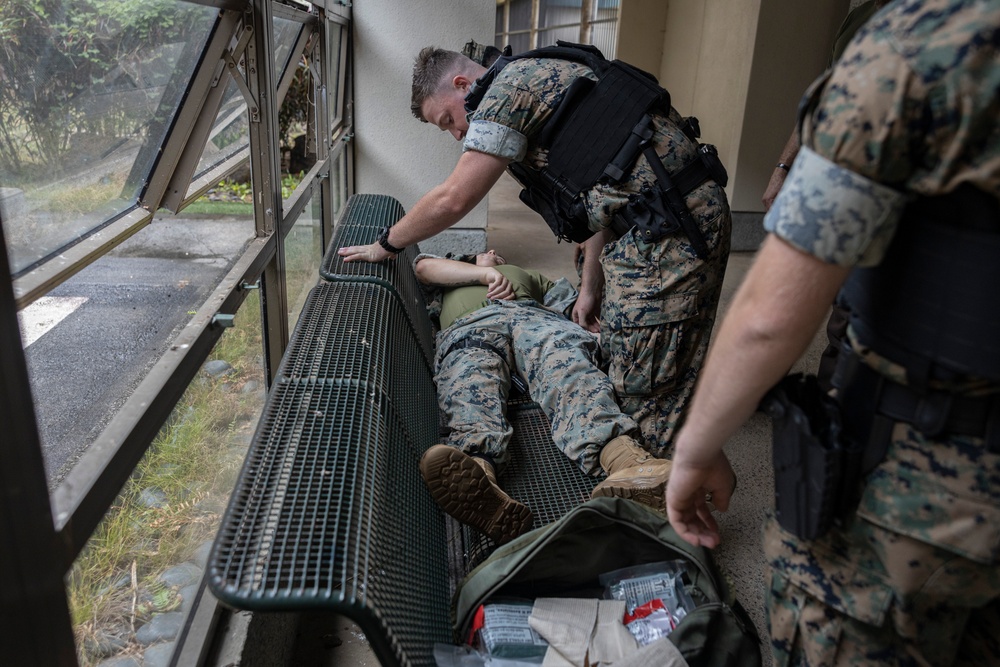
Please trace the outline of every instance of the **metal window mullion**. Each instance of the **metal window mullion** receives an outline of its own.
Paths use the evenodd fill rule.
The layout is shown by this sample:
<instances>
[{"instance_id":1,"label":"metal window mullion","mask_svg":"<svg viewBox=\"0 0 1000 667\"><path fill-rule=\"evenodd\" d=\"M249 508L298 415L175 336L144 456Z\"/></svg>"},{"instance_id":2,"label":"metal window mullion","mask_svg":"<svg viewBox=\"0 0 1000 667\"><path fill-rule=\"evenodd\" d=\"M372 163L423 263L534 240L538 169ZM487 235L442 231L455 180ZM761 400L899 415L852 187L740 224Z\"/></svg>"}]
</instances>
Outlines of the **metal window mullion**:
<instances>
[{"instance_id":1,"label":"metal window mullion","mask_svg":"<svg viewBox=\"0 0 1000 667\"><path fill-rule=\"evenodd\" d=\"M529 39L529 49L533 49L538 48L538 39L540 12L540 6L541 0L532 0Z\"/></svg>"},{"instance_id":2,"label":"metal window mullion","mask_svg":"<svg viewBox=\"0 0 1000 667\"><path fill-rule=\"evenodd\" d=\"M320 206L321 248L325 249L332 236L332 224L328 223L329 211L332 204L331 174L335 158L331 154L329 139L332 131L328 108L328 92L332 76L328 66L329 46L328 41L331 24L324 9L320 14L320 18L317 38L313 42L313 52L311 56L313 80L313 95L315 102L312 109L312 135L307 137L308 141L314 142L317 161L325 164L325 172L319 175L318 192Z\"/></svg>"},{"instance_id":3,"label":"metal window mullion","mask_svg":"<svg viewBox=\"0 0 1000 667\"><path fill-rule=\"evenodd\" d=\"M212 323L217 313L235 313L248 293L241 285L254 281L274 254L275 235L253 241L213 293L176 338L97 439L87 450L52 494L52 512L68 569L100 522L152 442L222 334L222 328Z\"/></svg>"},{"instance_id":4,"label":"metal window mullion","mask_svg":"<svg viewBox=\"0 0 1000 667\"><path fill-rule=\"evenodd\" d=\"M250 136L252 186L254 194L254 218L258 236L268 235L281 228L282 210L278 125L277 88L272 58L273 48L273 21L271 13L271 2L267 0L253 0L245 23L252 28L252 36L245 53L247 84L252 96L258 103L257 114L251 113ZM275 234L276 250L274 260L268 263L263 274L261 295L264 306L264 328L265 366L269 383L273 378L288 341L287 298L284 276L285 268L284 241L280 234Z\"/></svg>"},{"instance_id":5,"label":"metal window mullion","mask_svg":"<svg viewBox=\"0 0 1000 667\"><path fill-rule=\"evenodd\" d=\"M580 34L579 39L580 43L588 44L592 43L593 36L592 33L592 21L594 17L594 8L595 10L594 0L582 0L580 28Z\"/></svg>"},{"instance_id":6,"label":"metal window mullion","mask_svg":"<svg viewBox=\"0 0 1000 667\"><path fill-rule=\"evenodd\" d=\"M0 369L0 430L4 435L0 455L0 526L3 536L0 546L0 605L3 620L0 624L0 638L5 665L77 665L74 636L64 580L63 560L53 525L45 470L26 361L24 356L6 246L0 225Z\"/></svg>"}]
</instances>

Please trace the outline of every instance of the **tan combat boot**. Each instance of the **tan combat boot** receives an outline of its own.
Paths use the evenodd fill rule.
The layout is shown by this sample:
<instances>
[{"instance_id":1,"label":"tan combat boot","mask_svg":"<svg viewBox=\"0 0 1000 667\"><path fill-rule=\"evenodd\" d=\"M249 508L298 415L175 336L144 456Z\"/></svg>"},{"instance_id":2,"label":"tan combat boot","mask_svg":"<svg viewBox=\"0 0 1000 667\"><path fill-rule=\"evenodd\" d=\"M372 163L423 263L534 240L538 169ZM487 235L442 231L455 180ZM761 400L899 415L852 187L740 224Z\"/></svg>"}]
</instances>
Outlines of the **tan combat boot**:
<instances>
[{"instance_id":1,"label":"tan combat boot","mask_svg":"<svg viewBox=\"0 0 1000 667\"><path fill-rule=\"evenodd\" d=\"M433 498L442 510L462 523L470 525L488 536L499 545L505 543L530 530L533 518L529 508L504 493L497 483L493 466L484 459L467 455L457 448L439 444L429 448L421 458L419 466L423 478Z\"/></svg>"},{"instance_id":2,"label":"tan combat boot","mask_svg":"<svg viewBox=\"0 0 1000 667\"><path fill-rule=\"evenodd\" d=\"M602 497L619 497L633 500L661 511L665 511L665 490L672 464L669 460L656 458L637 444L630 436L620 436L608 442L601 451L600 462L608 477L594 488L591 498Z\"/></svg>"}]
</instances>

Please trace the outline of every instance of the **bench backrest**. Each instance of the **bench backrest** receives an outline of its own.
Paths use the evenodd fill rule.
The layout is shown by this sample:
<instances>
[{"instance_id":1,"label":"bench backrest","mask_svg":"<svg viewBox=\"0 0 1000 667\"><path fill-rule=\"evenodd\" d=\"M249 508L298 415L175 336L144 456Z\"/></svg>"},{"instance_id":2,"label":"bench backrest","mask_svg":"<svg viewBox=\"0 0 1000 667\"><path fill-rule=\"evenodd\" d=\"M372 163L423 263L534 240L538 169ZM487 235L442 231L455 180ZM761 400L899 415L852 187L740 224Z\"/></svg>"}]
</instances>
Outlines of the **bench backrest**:
<instances>
[{"instance_id":1,"label":"bench backrest","mask_svg":"<svg viewBox=\"0 0 1000 667\"><path fill-rule=\"evenodd\" d=\"M209 559L209 586L219 599L236 608L264 611L326 610L341 613L358 623L383 665L433 665L433 642L451 642L446 524L419 477L418 457L438 439L438 411L431 370L432 335L423 300L409 263L402 258L381 265L345 264L332 256L341 245L373 242L381 226L395 223L403 209L388 196L357 195L351 199L324 260L325 276L309 295L280 366Z\"/></svg>"}]
</instances>

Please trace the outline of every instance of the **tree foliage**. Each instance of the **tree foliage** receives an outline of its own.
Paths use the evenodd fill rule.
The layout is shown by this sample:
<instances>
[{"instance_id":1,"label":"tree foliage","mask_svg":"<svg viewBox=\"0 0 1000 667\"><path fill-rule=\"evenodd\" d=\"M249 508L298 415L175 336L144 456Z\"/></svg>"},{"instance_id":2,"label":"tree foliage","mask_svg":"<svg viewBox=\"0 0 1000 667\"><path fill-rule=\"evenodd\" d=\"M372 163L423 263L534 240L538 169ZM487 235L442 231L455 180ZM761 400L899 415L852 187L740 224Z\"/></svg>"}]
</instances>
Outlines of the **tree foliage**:
<instances>
[{"instance_id":1,"label":"tree foliage","mask_svg":"<svg viewBox=\"0 0 1000 667\"><path fill-rule=\"evenodd\" d=\"M32 165L37 170L58 169L71 149L74 135L87 131L95 120L84 102L100 92L111 93L149 54L151 45L183 42L188 28L182 19L183 4L170 0L3 0L0 4L0 169L18 173ZM102 113L101 122L119 123L116 132L131 132L127 104Z\"/></svg>"}]
</instances>

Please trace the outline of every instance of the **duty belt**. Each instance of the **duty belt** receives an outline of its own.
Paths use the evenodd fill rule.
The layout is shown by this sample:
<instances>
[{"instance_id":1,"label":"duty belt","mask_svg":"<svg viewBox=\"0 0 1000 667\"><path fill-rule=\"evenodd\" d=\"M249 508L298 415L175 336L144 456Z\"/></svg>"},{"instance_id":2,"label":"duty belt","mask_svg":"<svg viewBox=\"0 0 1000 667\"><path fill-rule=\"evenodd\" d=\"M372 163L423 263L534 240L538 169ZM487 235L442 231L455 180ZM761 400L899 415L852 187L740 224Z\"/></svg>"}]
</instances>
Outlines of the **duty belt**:
<instances>
[{"instance_id":1,"label":"duty belt","mask_svg":"<svg viewBox=\"0 0 1000 667\"><path fill-rule=\"evenodd\" d=\"M889 433L878 433L878 416L910 424L928 438L941 438L949 436L966 436L984 439L987 450L1000 455L1000 394L977 397L941 391L919 392L908 386L893 382L862 362L853 351L843 350L834 383L839 389L839 400L845 415L845 429L850 429L866 448L885 448L889 442L878 442L888 437ZM858 432L859 422L863 424L870 423L874 426L867 435ZM866 451L866 460L878 454Z\"/></svg>"}]
</instances>

